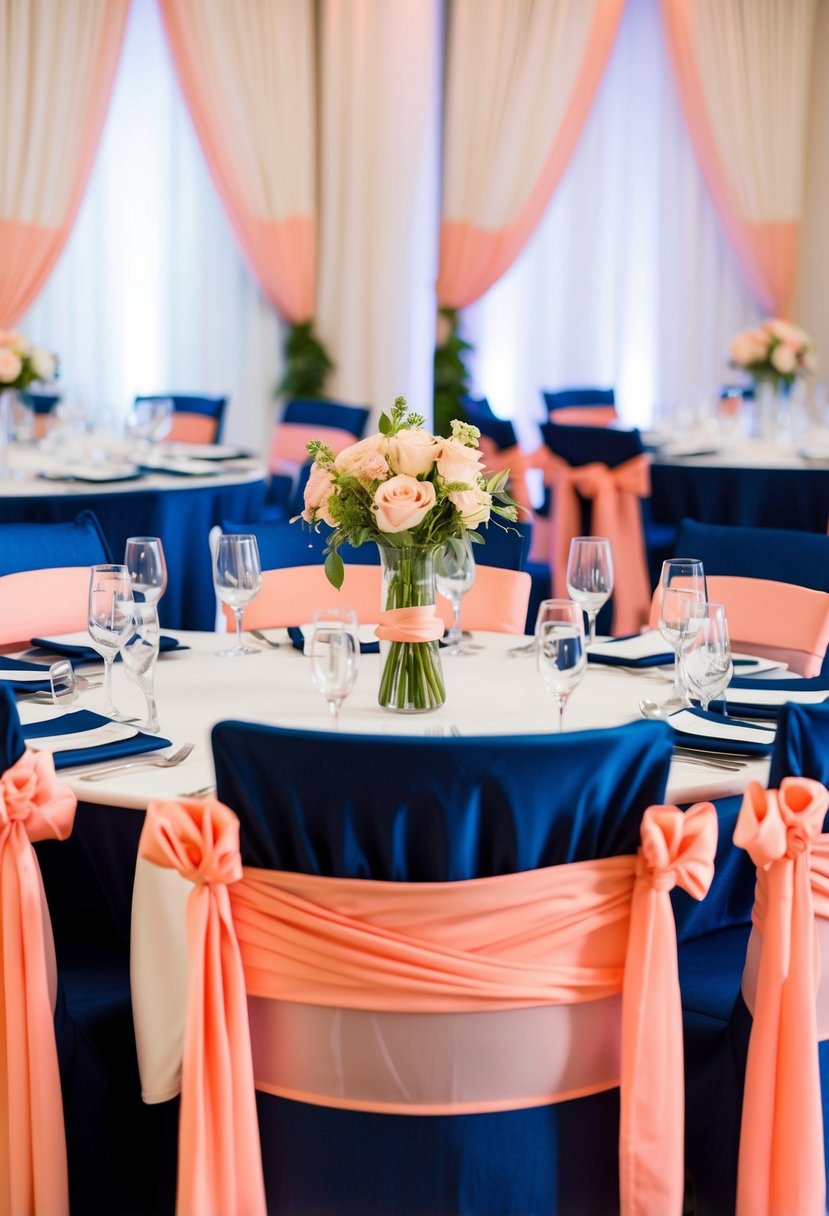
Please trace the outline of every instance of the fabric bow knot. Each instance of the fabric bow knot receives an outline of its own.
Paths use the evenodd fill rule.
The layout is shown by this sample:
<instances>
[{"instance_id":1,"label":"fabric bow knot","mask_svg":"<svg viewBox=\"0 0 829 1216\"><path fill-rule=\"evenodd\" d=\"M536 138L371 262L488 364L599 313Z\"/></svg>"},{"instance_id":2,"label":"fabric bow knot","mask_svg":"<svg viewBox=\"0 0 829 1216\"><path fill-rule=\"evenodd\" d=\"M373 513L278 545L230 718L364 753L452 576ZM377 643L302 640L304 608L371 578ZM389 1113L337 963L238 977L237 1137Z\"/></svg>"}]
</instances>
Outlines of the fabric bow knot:
<instances>
[{"instance_id":1,"label":"fabric bow knot","mask_svg":"<svg viewBox=\"0 0 829 1216\"><path fill-rule=\"evenodd\" d=\"M756 782L751 782L747 788L733 837L735 845L745 849L759 868L766 870L775 862L784 857L794 858L810 850L813 842L821 830L829 803L829 793L821 783L807 778L784 778L778 790L766 790Z\"/></svg>"},{"instance_id":2,"label":"fabric bow knot","mask_svg":"<svg viewBox=\"0 0 829 1216\"><path fill-rule=\"evenodd\" d=\"M0 831L16 822L21 823L30 841L50 839L65 840L72 831L77 800L69 787L57 779L52 754L26 750L14 764L0 775Z\"/></svg>"},{"instance_id":3,"label":"fabric bow knot","mask_svg":"<svg viewBox=\"0 0 829 1216\"><path fill-rule=\"evenodd\" d=\"M182 876L195 884L229 884L242 879L242 865L239 850L239 822L231 810L215 799L190 799L154 801L149 804L139 854L158 865L177 870Z\"/></svg>"},{"instance_id":4,"label":"fabric bow knot","mask_svg":"<svg viewBox=\"0 0 829 1216\"><path fill-rule=\"evenodd\" d=\"M435 612L435 604L414 607L406 607L386 610L380 613L379 622L374 633L380 640L405 643L416 643L440 640L444 633L444 622Z\"/></svg>"},{"instance_id":5,"label":"fabric bow knot","mask_svg":"<svg viewBox=\"0 0 829 1216\"><path fill-rule=\"evenodd\" d=\"M714 871L714 854L717 836L716 812L710 802L693 805L685 814L670 806L651 806L644 814L641 827L641 844L637 860L637 877L648 876L653 887L660 891L669 891L678 885L697 900L702 899L710 886Z\"/></svg>"}]
</instances>

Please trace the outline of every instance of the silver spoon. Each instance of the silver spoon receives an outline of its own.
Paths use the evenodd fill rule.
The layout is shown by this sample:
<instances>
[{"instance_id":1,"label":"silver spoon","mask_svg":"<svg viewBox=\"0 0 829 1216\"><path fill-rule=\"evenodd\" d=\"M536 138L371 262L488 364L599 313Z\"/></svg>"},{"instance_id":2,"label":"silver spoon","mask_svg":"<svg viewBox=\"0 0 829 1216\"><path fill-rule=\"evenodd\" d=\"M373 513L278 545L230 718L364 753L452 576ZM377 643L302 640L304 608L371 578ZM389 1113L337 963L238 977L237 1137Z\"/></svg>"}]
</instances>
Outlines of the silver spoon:
<instances>
[{"instance_id":1,"label":"silver spoon","mask_svg":"<svg viewBox=\"0 0 829 1216\"><path fill-rule=\"evenodd\" d=\"M682 703L674 700L669 700L662 703L658 703L646 698L639 700L639 710L643 717L650 719L664 719L668 717L672 714L685 707Z\"/></svg>"}]
</instances>

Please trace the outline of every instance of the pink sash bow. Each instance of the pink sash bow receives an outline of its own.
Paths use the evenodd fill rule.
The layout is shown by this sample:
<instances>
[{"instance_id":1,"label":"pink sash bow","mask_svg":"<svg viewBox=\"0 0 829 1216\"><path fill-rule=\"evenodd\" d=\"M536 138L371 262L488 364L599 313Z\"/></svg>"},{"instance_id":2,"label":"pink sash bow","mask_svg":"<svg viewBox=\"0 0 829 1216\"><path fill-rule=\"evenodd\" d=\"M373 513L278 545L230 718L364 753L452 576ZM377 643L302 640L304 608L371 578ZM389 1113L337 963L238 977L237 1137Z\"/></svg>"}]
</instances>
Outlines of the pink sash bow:
<instances>
[{"instance_id":1,"label":"pink sash bow","mask_svg":"<svg viewBox=\"0 0 829 1216\"><path fill-rule=\"evenodd\" d=\"M817 1216L825 1211L824 1145L817 1042L816 987L820 964L815 928L812 869L816 861L823 874L818 883L825 889L829 838L819 836L829 803L829 793L820 783L804 778L785 778L779 789L766 791L755 781L748 786L734 833L734 844L746 849L758 868L757 895L753 919L763 938L746 1069L738 1176L737 1216Z\"/></svg>"},{"instance_id":2,"label":"pink sash bow","mask_svg":"<svg viewBox=\"0 0 829 1216\"><path fill-rule=\"evenodd\" d=\"M550 559L555 597L567 597L566 574L570 541L582 532L579 496L593 501L591 534L610 539L615 568L614 611L614 634L623 635L636 632L647 623L651 598L639 500L650 495L650 467L647 455L643 454L612 468L597 462L578 467L571 466L546 449L542 454L545 484L550 485L553 491Z\"/></svg>"},{"instance_id":3,"label":"pink sash bow","mask_svg":"<svg viewBox=\"0 0 829 1216\"><path fill-rule=\"evenodd\" d=\"M479 447L484 459L484 466L487 473L500 472L507 468L510 472L510 492L517 503L532 515L533 508L526 480L526 472L535 466L534 456L526 454L518 444L504 449L498 449L494 441L487 436L482 435L479 440Z\"/></svg>"},{"instance_id":4,"label":"pink sash bow","mask_svg":"<svg viewBox=\"0 0 829 1216\"><path fill-rule=\"evenodd\" d=\"M250 870L239 884L238 825L231 811L215 802L150 803L140 847L141 855L205 883L234 882L231 901L243 949L240 957L233 920L221 900L221 949L188 909L192 977L191 1004L183 1074L182 1139L183 1155L178 1205L181 1216L261 1212L255 1193L261 1186L247 1021L236 1006L244 988L243 959L249 993L279 998L285 980L291 1001L326 1004L326 984L351 993L349 1003L374 1008L418 1008L423 999L449 1009L467 1007L470 999L492 1009L551 1002L589 1000L623 988L620 1159L622 1210L625 1216L663 1216L680 1211L683 1185L682 1043L675 940L668 890L677 883L700 899L711 881L717 830L716 815L710 803L697 805L684 815L670 807L650 808L644 815L639 857L618 857L497 878L440 884L383 883ZM562 882L569 898L560 930L565 953L572 951L582 889L585 921L576 964L533 963L533 937L538 934L546 956L551 917L537 914ZM455 941L466 917L474 933L489 939L497 922L495 953L460 948L468 929ZM202 1049L187 1068L193 1037L217 1033L222 1051ZM223 1171L248 1182L245 1203L222 1186ZM602 944L593 966L589 961L595 933ZM516 897L517 887L530 883L530 899ZM217 1065L227 1079L223 1087L213 1081ZM208 889L209 903L219 906L218 890ZM236 1032L225 1035L223 1026L234 1018ZM222 973L202 965L208 954ZM250 1086L249 1102L243 1104L242 1086Z\"/></svg>"},{"instance_id":5,"label":"pink sash bow","mask_svg":"<svg viewBox=\"0 0 829 1216\"><path fill-rule=\"evenodd\" d=\"M69 1210L64 1121L53 1016L54 960L51 932L40 873L31 842L48 839L63 840L71 833L76 806L75 794L56 778L52 755L26 751L0 778L0 929L2 933L2 970L0 974L0 1210L19 1216L67 1216Z\"/></svg>"}]
</instances>

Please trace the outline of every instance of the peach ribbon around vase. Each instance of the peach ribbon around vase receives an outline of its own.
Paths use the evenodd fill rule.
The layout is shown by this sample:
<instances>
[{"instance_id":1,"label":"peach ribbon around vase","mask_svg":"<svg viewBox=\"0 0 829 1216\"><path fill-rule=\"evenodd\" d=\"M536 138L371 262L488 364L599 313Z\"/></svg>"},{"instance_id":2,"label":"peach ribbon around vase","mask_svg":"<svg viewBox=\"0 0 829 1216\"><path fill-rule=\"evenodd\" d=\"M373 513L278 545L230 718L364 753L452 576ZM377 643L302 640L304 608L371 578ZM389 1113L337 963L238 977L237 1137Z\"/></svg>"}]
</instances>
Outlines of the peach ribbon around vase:
<instances>
[{"instance_id":1,"label":"peach ribbon around vase","mask_svg":"<svg viewBox=\"0 0 829 1216\"><path fill-rule=\"evenodd\" d=\"M182 1103L190 1121L182 1137L187 1166L180 1180L179 1213L258 1212L259 1208L218 1202L221 1170L248 1178L251 1206L262 1172L254 1167L255 1128L242 1130L212 1077L212 1068L233 1072L239 1059L238 1083L253 1086L247 1023L237 1016L232 1034L223 1029L246 981L249 996L327 1006L438 1013L472 1009L494 1010L599 1000L622 990L622 1114L620 1150L622 1210L625 1216L660 1216L681 1210L683 1183L683 1096L681 1022L670 890L676 883L700 899L711 880L718 827L713 806L701 803L684 814L671 807L651 808L644 814L640 854L463 882L406 884L245 870L241 883L235 815L217 802L150 803L139 854L209 885L229 880L232 918L223 917L221 954L191 917L192 983L190 1000L199 1017L188 1015L188 1034L203 1025L220 1033L223 1051L203 1050L196 1061L204 1073L185 1067ZM200 961L208 950L226 969L221 978ZM225 1102L213 1123L213 1103ZM186 1206L196 1193L203 1206ZM572 931L582 914L583 933ZM212 1184L198 1183L198 1169ZM559 894L559 925L553 925ZM185 1045L185 1066L193 1044Z\"/></svg>"},{"instance_id":2,"label":"peach ribbon around vase","mask_svg":"<svg viewBox=\"0 0 829 1216\"><path fill-rule=\"evenodd\" d=\"M435 604L420 606L406 607L385 610L379 613L379 622L375 630L378 639L391 642L418 643L436 641L444 636L444 622L435 612Z\"/></svg>"},{"instance_id":3,"label":"peach ribbon around vase","mask_svg":"<svg viewBox=\"0 0 829 1216\"><path fill-rule=\"evenodd\" d=\"M19 1216L68 1216L69 1206L63 1107L53 1017L55 980L53 943L40 872L32 842L51 839L64 840L72 831L77 799L68 786L57 780L52 755L27 751L0 777L0 914L2 934L2 971L0 985L0 1210Z\"/></svg>"},{"instance_id":4,"label":"peach ribbon around vase","mask_svg":"<svg viewBox=\"0 0 829 1216\"><path fill-rule=\"evenodd\" d=\"M811 873L816 845L822 844L824 872L827 840L820 835L829 800L829 792L818 781L785 777L778 790L766 790L753 781L747 789L734 833L734 843L748 852L758 869L757 897L752 919L762 938L745 1078L738 1173L737 1216L810 1216L825 1212L824 1146L817 1036L816 991L820 966ZM825 883L820 907L829 912Z\"/></svg>"},{"instance_id":5,"label":"peach ribbon around vase","mask_svg":"<svg viewBox=\"0 0 829 1216\"><path fill-rule=\"evenodd\" d=\"M538 460L544 471L544 480L553 492L550 563L552 570L554 596L567 598L566 575L570 541L582 533L580 497L592 500L591 535L607 537L611 544L615 569L613 634L624 635L637 632L647 623L651 597L639 500L650 495L650 464L646 454L639 455L612 468L597 461L575 468L545 449Z\"/></svg>"}]
</instances>

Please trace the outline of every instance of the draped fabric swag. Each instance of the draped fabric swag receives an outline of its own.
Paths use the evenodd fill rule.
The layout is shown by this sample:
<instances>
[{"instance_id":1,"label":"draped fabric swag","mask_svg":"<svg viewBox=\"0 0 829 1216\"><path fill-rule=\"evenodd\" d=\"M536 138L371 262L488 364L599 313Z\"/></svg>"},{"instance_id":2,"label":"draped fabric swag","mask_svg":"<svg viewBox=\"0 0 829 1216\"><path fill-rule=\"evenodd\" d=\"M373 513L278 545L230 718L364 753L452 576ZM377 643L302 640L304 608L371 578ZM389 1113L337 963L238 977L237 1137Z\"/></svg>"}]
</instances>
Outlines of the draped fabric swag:
<instances>
[{"instance_id":1,"label":"draped fabric swag","mask_svg":"<svg viewBox=\"0 0 829 1216\"><path fill-rule=\"evenodd\" d=\"M9 0L0 0L0 191L0 328L9 327L24 313L43 287L69 235L93 162L110 99L129 9L129 0Z\"/></svg>"},{"instance_id":2,"label":"draped fabric swag","mask_svg":"<svg viewBox=\"0 0 829 1216\"><path fill-rule=\"evenodd\" d=\"M794 297L798 239L803 203L810 80L817 8L815 0L735 0L727 5L718 0L661 0L668 46L685 114L700 165L720 216L758 303L773 314L789 315Z\"/></svg>"},{"instance_id":3,"label":"draped fabric swag","mask_svg":"<svg viewBox=\"0 0 829 1216\"><path fill-rule=\"evenodd\" d=\"M315 300L317 211L314 16L314 0L294 0L289 4L263 4L253 0L237 0L232 4L205 4L198 0L158 0L177 74L213 177L250 266L269 300L284 318L296 324L312 318Z\"/></svg>"},{"instance_id":4,"label":"draped fabric swag","mask_svg":"<svg viewBox=\"0 0 829 1216\"><path fill-rule=\"evenodd\" d=\"M453 0L448 45L442 221L440 232L440 269L437 291L441 306L463 309L484 294L513 263L534 230L562 176L577 143L615 40L625 0L562 0L554 5L542 0L494 0L483 6L476 0Z\"/></svg>"}]
</instances>

